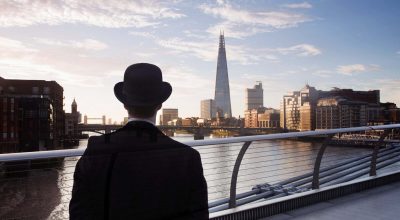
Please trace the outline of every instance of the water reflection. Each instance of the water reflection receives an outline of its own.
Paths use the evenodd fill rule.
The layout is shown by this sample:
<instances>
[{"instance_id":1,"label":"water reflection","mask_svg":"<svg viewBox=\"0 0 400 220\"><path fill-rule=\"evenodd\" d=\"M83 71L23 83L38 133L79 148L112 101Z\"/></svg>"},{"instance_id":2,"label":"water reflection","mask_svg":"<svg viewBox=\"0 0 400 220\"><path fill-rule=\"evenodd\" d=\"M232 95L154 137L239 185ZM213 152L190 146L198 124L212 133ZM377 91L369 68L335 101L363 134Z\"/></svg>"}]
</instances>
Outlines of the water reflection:
<instances>
[{"instance_id":1,"label":"water reflection","mask_svg":"<svg viewBox=\"0 0 400 220\"><path fill-rule=\"evenodd\" d=\"M0 214L0 219L46 219L61 201L61 192L58 183L59 172L58 168L62 168L62 162L51 160L47 160L43 161L32 161L30 171L22 170L21 172L21 166L29 167L27 163L21 164L12 163L4 165L8 172L0 178L0 205L1 209ZM17 165L20 168L15 169Z\"/></svg>"}]
</instances>

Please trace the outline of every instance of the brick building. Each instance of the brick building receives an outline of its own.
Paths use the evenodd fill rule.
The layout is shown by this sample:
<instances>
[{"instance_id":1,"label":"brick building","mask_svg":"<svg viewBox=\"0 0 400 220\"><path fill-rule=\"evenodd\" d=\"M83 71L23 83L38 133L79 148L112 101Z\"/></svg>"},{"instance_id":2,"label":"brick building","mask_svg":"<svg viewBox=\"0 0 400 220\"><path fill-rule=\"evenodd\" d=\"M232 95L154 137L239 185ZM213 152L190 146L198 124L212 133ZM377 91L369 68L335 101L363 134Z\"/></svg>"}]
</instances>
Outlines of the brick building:
<instances>
[{"instance_id":1,"label":"brick building","mask_svg":"<svg viewBox=\"0 0 400 220\"><path fill-rule=\"evenodd\" d=\"M63 94L63 89L56 81L34 80L25 80L5 79L0 77L0 98L3 102L0 106L0 114L3 114L0 118L0 131L1 135L0 144L0 152L8 152L31 151L53 149L57 149L62 147L62 139L64 135L64 125Z\"/></svg>"}]
</instances>

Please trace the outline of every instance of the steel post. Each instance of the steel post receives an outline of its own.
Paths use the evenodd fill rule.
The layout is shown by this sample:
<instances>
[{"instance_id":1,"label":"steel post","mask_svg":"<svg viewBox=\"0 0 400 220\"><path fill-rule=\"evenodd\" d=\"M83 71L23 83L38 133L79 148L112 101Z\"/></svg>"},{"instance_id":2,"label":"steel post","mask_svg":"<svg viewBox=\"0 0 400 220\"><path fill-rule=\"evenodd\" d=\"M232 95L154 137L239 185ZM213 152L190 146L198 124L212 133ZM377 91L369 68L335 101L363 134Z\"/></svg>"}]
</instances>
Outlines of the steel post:
<instances>
[{"instance_id":1,"label":"steel post","mask_svg":"<svg viewBox=\"0 0 400 220\"><path fill-rule=\"evenodd\" d=\"M390 130L388 129L386 129L380 137L378 141L374 147L373 149L372 158L371 156L370 170L369 175L372 176L376 176L377 156L378 157L379 148L383 145L385 137L390 133Z\"/></svg>"},{"instance_id":2,"label":"steel post","mask_svg":"<svg viewBox=\"0 0 400 220\"><path fill-rule=\"evenodd\" d=\"M248 148L252 142L253 141L248 141L244 143L241 149L235 162L234 168L232 172L231 182L230 191L229 208L233 208L236 207L236 187L238 174L241 162Z\"/></svg>"},{"instance_id":3,"label":"steel post","mask_svg":"<svg viewBox=\"0 0 400 220\"><path fill-rule=\"evenodd\" d=\"M329 134L325 139L319 150L317 157L315 161L313 175L312 185L312 189L319 189L319 181L320 167L323 155L326 148L329 143L334 135L335 134Z\"/></svg>"}]
</instances>

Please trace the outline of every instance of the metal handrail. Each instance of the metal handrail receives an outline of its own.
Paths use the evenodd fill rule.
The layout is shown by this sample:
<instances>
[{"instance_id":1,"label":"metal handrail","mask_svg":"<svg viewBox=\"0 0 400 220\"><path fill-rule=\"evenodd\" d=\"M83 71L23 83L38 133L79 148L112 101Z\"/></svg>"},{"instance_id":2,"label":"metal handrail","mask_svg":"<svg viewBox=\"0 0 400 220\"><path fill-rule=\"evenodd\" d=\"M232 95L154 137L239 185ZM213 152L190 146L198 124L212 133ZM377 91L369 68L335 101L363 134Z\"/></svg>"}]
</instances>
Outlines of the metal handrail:
<instances>
[{"instance_id":1,"label":"metal handrail","mask_svg":"<svg viewBox=\"0 0 400 220\"><path fill-rule=\"evenodd\" d=\"M237 137L225 138L202 140L191 141L181 142L189 146L196 147L198 146L213 145L234 143L245 142L249 142L265 140L281 139L311 136L323 135L327 135L331 134L353 132L373 130L379 130L396 128L400 128L400 124L389 124L391 125L368 126L348 128L344 128L324 130L310 131L298 132L282 133L274 134L260 135ZM46 151L26 152L17 153L0 154L0 162L5 162L25 160L44 159L50 158L65 157L82 156L86 148L81 148L77 149L57 150Z\"/></svg>"}]
</instances>

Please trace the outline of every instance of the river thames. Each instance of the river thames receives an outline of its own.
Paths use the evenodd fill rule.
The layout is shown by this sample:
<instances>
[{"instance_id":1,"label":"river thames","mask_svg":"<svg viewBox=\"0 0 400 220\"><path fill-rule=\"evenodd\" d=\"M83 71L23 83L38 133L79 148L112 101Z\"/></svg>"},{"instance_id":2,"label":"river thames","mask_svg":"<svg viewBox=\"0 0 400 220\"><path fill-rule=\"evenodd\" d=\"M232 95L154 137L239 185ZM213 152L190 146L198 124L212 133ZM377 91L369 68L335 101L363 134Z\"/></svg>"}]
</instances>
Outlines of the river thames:
<instances>
[{"instance_id":1,"label":"river thames","mask_svg":"<svg viewBox=\"0 0 400 220\"><path fill-rule=\"evenodd\" d=\"M38 166L23 174L14 176L3 176L0 180L0 192L3 196L0 200L0 219L7 218L46 219L68 219L68 209L73 181L73 173L78 156L71 158L66 158L57 164ZM240 169L237 187L237 193L248 191L255 185L265 183L272 184L285 179L303 174L311 171L320 145L318 142L291 140L269 140L267 141L259 141L252 143L244 157ZM204 172L208 185L209 201L229 197L230 178L237 155L243 143L230 144L195 147L201 154ZM329 146L324 155L322 166L328 166L350 158L370 153L371 149L360 148ZM193 140L193 135L177 135L173 138L183 142ZM79 147L86 147L87 140L81 140Z\"/></svg>"}]
</instances>

